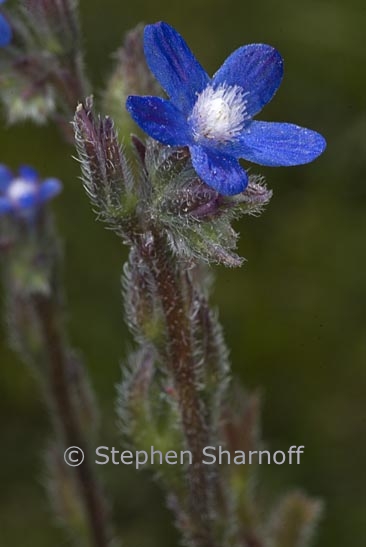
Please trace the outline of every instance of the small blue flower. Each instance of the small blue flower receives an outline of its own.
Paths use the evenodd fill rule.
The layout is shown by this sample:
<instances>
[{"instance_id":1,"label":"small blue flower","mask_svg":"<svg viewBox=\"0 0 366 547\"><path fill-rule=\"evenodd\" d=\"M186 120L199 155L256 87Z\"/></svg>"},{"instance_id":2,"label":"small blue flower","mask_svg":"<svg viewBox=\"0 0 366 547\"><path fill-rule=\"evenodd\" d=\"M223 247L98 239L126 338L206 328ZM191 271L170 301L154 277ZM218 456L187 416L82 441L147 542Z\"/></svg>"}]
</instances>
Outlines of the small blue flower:
<instances>
[{"instance_id":1,"label":"small blue flower","mask_svg":"<svg viewBox=\"0 0 366 547\"><path fill-rule=\"evenodd\" d=\"M57 195L61 190L61 183L58 179L50 178L46 179L42 182L39 178L38 173L31 167L27 166L23 166L19 168L17 175L15 175L4 165L0 164L0 215L9 214L27 219L32 219L36 213L43 204Z\"/></svg>"},{"instance_id":2,"label":"small blue flower","mask_svg":"<svg viewBox=\"0 0 366 547\"><path fill-rule=\"evenodd\" d=\"M241 47L232 53L211 80L193 55L183 38L168 24L162 22L146 26L144 36L145 57L151 70L170 98L129 96L125 105L134 120L150 136L166 145L189 147L193 166L200 178L220 193L226 195L238 194L247 187L248 176L237 160L241 158L264 166L291 166L311 162L324 151L326 144L324 138L318 133L292 124L256 121L251 120L272 98L280 85L283 74L283 61L279 53L273 47L263 44L253 44Z\"/></svg>"},{"instance_id":3,"label":"small blue flower","mask_svg":"<svg viewBox=\"0 0 366 547\"><path fill-rule=\"evenodd\" d=\"M8 45L11 41L12 37L12 30L6 18L1 14L0 15L0 47L4 47ZM0 5L2 4L7 0L0 0Z\"/></svg>"}]
</instances>

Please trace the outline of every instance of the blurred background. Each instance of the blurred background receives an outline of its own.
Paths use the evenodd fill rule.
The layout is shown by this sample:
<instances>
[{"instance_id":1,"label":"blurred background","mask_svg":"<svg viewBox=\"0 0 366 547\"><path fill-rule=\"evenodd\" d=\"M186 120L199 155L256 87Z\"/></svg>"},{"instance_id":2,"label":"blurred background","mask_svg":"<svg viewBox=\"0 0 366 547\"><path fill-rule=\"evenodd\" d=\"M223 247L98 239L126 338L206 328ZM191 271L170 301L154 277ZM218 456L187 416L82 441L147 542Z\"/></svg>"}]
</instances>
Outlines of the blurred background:
<instances>
[{"instance_id":1,"label":"blurred background","mask_svg":"<svg viewBox=\"0 0 366 547\"><path fill-rule=\"evenodd\" d=\"M213 73L232 50L248 42L265 42L277 47L285 59L285 78L277 95L258 118L265 120L288 121L314 129L327 136L328 149L320 159L308 166L272 169L252 167L252 171L264 174L275 195L262 218L246 218L236 227L241 231L240 252L248 261L240 270L216 269L216 283L213 301L219 308L235 372L249 389L260 389L263 395L262 433L270 450L287 450L290 445L305 445L301 465L262 466L260 481L266 485L269 504L290 488L298 487L325 501L325 510L315 544L319 547L362 547L366 538L365 424L366 352L366 210L365 7L364 0L295 2L290 0L259 0L255 2L232 0L187 0L179 5L168 0L123 2L116 0L80 0L88 67L97 96L113 65L111 55L121 44L125 32L139 22L167 21L179 30L209 73ZM69 304L68 325L72 344L83 353L101 404L105 426L99 444L119 446L114 413L115 386L121 377L119 365L132 341L123 323L120 290L120 273L126 253L115 236L96 223L78 179L78 166L72 158L74 151L62 142L57 131L49 127L36 128L27 124L8 129L1 122L1 161L14 167L21 163L32 163L44 176L53 175L65 181L65 191L53 204L63 239L65 259L64 276ZM49 421L35 383L28 370L7 347L4 327L0 331L0 416L1 438L0 463L0 512L1 546L33 546L66 545L65 535L53 523L43 489L42 457L50 433ZM143 547L169 547L179 544L161 493L145 471L135 472L110 465L103 468L108 490L114 499L114 511L125 545Z\"/></svg>"}]
</instances>

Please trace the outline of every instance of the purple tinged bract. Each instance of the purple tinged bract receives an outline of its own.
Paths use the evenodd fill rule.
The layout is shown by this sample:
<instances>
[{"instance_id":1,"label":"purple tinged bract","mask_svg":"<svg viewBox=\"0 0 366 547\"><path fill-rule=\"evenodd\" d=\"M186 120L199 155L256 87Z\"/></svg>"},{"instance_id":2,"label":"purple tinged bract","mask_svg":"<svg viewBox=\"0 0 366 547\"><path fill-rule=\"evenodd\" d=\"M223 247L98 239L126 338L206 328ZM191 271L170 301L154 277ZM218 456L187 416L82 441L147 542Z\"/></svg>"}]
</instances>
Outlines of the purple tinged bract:
<instances>
[{"instance_id":1,"label":"purple tinged bract","mask_svg":"<svg viewBox=\"0 0 366 547\"><path fill-rule=\"evenodd\" d=\"M32 219L42 205L60 193L62 186L60 181L54 178L48 178L42 181L39 177L38 173L31 167L27 166L23 166L19 168L18 172L15 176L10 169L4 165L0 164L0 216L8 214L27 219Z\"/></svg>"},{"instance_id":2,"label":"purple tinged bract","mask_svg":"<svg viewBox=\"0 0 366 547\"><path fill-rule=\"evenodd\" d=\"M280 85L283 75L283 59L274 47L263 44L252 44L241 47L232 53L213 77L209 77L178 32L165 22L145 26L144 39L145 56L149 67L171 100L152 96L129 96L126 103L127 109L138 125L149 135L165 145L189 147L193 166L200 178L221 194L232 195L242 192L248 184L248 175L238 162L239 157L264 166L292 166L311 162L323 152L326 146L324 138L317 132L287 123L254 121L253 117L271 100Z\"/></svg>"}]
</instances>

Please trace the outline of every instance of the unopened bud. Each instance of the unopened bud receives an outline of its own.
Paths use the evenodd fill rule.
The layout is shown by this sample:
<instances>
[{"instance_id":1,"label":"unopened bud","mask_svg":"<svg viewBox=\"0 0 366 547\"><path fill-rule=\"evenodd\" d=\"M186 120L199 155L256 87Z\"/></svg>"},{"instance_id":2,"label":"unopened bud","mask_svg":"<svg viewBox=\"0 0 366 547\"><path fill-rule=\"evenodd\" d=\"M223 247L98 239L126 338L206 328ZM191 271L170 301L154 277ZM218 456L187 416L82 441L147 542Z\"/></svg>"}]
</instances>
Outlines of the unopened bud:
<instances>
[{"instance_id":1,"label":"unopened bud","mask_svg":"<svg viewBox=\"0 0 366 547\"><path fill-rule=\"evenodd\" d=\"M124 223L129 222L134 212L135 202L133 195L134 180L115 131L113 121L108 117L95 116L93 110L93 102L90 96L84 104L80 103L77 108L74 119L74 126L76 146L83 175L83 181L87 192L93 203L99 210L101 217L117 229L123 229Z\"/></svg>"}]
</instances>

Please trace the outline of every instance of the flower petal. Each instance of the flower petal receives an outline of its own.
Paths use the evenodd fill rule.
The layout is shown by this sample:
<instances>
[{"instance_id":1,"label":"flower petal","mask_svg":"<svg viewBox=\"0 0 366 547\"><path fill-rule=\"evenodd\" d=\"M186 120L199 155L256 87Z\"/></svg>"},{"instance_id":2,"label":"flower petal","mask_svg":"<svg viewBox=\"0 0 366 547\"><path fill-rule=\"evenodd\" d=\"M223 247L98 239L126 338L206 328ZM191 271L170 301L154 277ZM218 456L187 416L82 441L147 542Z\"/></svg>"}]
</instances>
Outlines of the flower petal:
<instances>
[{"instance_id":1,"label":"flower petal","mask_svg":"<svg viewBox=\"0 0 366 547\"><path fill-rule=\"evenodd\" d=\"M6 166L2 164L0 164L0 193L5 192L14 177L10 169Z\"/></svg>"},{"instance_id":2,"label":"flower petal","mask_svg":"<svg viewBox=\"0 0 366 547\"><path fill-rule=\"evenodd\" d=\"M126 102L126 107L128 111L137 124L149 135L163 144L175 146L186 146L191 140L191 136L186 119L183 115L171 102L159 97L151 97L129 96Z\"/></svg>"},{"instance_id":3,"label":"flower petal","mask_svg":"<svg viewBox=\"0 0 366 547\"><path fill-rule=\"evenodd\" d=\"M8 45L11 41L12 37L12 31L10 26L8 22L4 16L0 14L0 47L4 47Z\"/></svg>"},{"instance_id":4,"label":"flower petal","mask_svg":"<svg viewBox=\"0 0 366 547\"><path fill-rule=\"evenodd\" d=\"M17 199L16 204L14 204L14 208L16 208L18 212L25 211L29 209L34 209L38 204L38 192L28 192L30 193L25 193Z\"/></svg>"},{"instance_id":5,"label":"flower petal","mask_svg":"<svg viewBox=\"0 0 366 547\"><path fill-rule=\"evenodd\" d=\"M241 47L232 53L213 77L213 87L217 86L221 84L234 85L240 86L244 91L248 93L245 97L247 101L247 113L250 118L261 110L265 104L269 102L277 90L281 82L283 75L283 60L277 49L265 44L251 44L246 46Z\"/></svg>"},{"instance_id":6,"label":"flower petal","mask_svg":"<svg viewBox=\"0 0 366 547\"><path fill-rule=\"evenodd\" d=\"M326 149L326 141L319 133L293 124L269 122L253 121L242 134L236 145L235 155L258 164L268 166L291 166L309 163L318 157Z\"/></svg>"},{"instance_id":7,"label":"flower petal","mask_svg":"<svg viewBox=\"0 0 366 547\"><path fill-rule=\"evenodd\" d=\"M44 180L39 189L38 196L39 203L43 203L51 199L60 193L62 189L62 183L57 179L53 178L49 178Z\"/></svg>"},{"instance_id":8,"label":"flower petal","mask_svg":"<svg viewBox=\"0 0 366 547\"><path fill-rule=\"evenodd\" d=\"M235 158L226 154L204 147L195 145L190 147L192 162L194 169L202 180L207 184L223 195L233 195L241 193L246 187L248 183L248 178L247 174Z\"/></svg>"},{"instance_id":9,"label":"flower petal","mask_svg":"<svg viewBox=\"0 0 366 547\"><path fill-rule=\"evenodd\" d=\"M28 181L34 182L38 181L39 177L39 175L37 171L32 167L27 165L23 165L18 168L19 177Z\"/></svg>"},{"instance_id":10,"label":"flower petal","mask_svg":"<svg viewBox=\"0 0 366 547\"><path fill-rule=\"evenodd\" d=\"M160 22L155 24L146 26L144 33L144 47L146 60L149 67L161 85L177 108L188 114L195 102L196 98L196 94L202 91L206 87L210 80L208 76L200 64L194 56L186 43L179 33L169 25L163 22Z\"/></svg>"}]
</instances>

